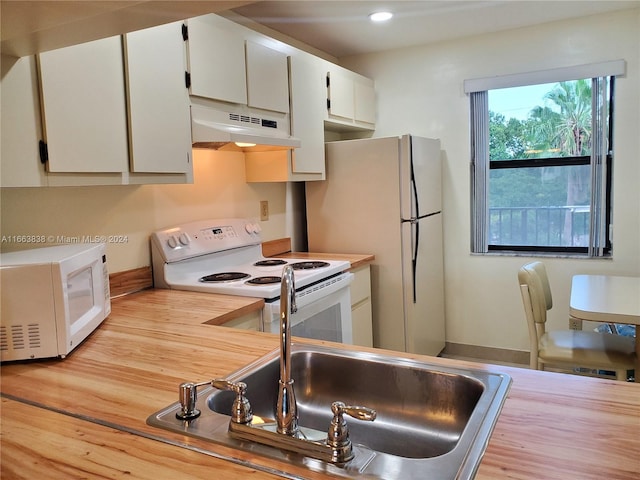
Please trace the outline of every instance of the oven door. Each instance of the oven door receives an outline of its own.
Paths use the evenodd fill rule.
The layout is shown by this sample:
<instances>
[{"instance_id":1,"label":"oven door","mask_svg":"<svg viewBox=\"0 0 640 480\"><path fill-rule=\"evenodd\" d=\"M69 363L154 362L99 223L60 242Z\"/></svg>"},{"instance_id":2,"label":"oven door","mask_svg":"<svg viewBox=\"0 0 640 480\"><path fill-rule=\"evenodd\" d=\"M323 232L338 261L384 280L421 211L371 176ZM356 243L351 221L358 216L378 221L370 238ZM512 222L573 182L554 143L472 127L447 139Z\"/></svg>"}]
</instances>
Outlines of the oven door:
<instances>
[{"instance_id":1,"label":"oven door","mask_svg":"<svg viewBox=\"0 0 640 480\"><path fill-rule=\"evenodd\" d=\"M296 293L297 312L291 315L291 332L294 336L352 344L353 339L352 328L350 286L353 279L353 273L345 272L337 276L306 288ZM280 299L265 305L264 316L264 330L273 333L279 333Z\"/></svg>"}]
</instances>

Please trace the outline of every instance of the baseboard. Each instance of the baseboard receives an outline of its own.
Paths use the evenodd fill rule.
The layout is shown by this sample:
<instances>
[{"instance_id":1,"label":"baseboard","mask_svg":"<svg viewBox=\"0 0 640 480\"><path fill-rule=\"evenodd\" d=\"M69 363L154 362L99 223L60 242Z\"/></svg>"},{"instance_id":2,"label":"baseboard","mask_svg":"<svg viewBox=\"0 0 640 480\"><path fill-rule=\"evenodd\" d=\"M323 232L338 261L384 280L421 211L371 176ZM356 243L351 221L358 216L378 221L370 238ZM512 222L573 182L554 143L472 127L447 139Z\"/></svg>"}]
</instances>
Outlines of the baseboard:
<instances>
[{"instance_id":1,"label":"baseboard","mask_svg":"<svg viewBox=\"0 0 640 480\"><path fill-rule=\"evenodd\" d=\"M521 364L528 365L530 356L528 351L523 351L473 345L461 344L446 342L442 355L447 355L464 357L495 362Z\"/></svg>"}]
</instances>

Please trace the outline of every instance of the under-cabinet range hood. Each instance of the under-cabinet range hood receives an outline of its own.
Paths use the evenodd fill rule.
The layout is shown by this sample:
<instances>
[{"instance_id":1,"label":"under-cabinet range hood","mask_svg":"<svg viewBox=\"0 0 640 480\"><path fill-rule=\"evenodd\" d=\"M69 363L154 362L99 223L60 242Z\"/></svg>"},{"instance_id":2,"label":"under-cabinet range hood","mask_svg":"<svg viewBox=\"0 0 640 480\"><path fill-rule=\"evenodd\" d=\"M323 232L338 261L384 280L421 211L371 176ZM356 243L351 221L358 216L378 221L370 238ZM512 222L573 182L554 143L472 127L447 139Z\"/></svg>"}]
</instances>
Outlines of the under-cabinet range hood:
<instances>
[{"instance_id":1,"label":"under-cabinet range hood","mask_svg":"<svg viewBox=\"0 0 640 480\"><path fill-rule=\"evenodd\" d=\"M194 148L207 148L219 150L244 151L258 151L289 150L301 146L300 140L289 135L289 114L253 109L243 105L236 105L210 101L191 97L192 144Z\"/></svg>"}]
</instances>

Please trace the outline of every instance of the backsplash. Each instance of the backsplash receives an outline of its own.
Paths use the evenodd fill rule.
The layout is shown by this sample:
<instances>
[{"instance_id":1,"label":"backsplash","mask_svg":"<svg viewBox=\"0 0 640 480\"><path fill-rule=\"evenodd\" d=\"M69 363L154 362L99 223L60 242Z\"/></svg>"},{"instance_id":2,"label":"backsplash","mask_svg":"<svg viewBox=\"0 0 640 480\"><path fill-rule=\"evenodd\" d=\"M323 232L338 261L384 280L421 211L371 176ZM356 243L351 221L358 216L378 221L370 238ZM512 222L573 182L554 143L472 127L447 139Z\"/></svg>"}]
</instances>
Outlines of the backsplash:
<instances>
[{"instance_id":1,"label":"backsplash","mask_svg":"<svg viewBox=\"0 0 640 480\"><path fill-rule=\"evenodd\" d=\"M193 149L194 184L180 185L8 188L1 188L0 250L7 251L35 248L62 243L76 243L84 241L106 241L110 274L150 265L149 235L156 230L199 219L241 217L260 219L260 200L269 201L269 220L261 223L264 239L282 238L286 235L285 219L286 183L245 183L244 158L241 153Z\"/></svg>"}]
</instances>

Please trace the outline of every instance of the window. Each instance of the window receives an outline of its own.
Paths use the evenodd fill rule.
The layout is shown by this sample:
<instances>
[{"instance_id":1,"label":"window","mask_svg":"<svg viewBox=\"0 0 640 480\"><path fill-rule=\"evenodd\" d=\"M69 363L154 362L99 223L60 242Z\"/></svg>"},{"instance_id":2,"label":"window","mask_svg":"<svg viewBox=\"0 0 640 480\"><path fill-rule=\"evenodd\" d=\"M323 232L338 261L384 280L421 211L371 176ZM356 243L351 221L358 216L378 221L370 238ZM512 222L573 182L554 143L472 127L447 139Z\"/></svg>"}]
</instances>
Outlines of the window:
<instances>
[{"instance_id":1,"label":"window","mask_svg":"<svg viewBox=\"0 0 640 480\"><path fill-rule=\"evenodd\" d=\"M613 159L613 108L615 75L624 71L624 61L601 64L464 82L471 101L472 198L472 252L540 252L585 255L596 257L611 255L611 241L609 234L611 222L611 175ZM592 76L586 67L596 70L612 70L608 75Z\"/></svg>"}]
</instances>

